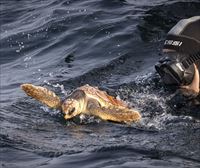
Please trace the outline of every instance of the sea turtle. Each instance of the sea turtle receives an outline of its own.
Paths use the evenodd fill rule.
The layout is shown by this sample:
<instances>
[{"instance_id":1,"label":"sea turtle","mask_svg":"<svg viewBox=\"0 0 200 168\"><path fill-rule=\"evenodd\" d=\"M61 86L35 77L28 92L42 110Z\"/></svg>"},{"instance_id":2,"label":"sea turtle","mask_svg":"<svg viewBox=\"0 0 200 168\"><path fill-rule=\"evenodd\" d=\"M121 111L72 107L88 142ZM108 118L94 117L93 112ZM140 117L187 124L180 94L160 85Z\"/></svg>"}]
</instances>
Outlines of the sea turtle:
<instances>
[{"instance_id":1,"label":"sea turtle","mask_svg":"<svg viewBox=\"0 0 200 168\"><path fill-rule=\"evenodd\" d=\"M105 92L100 90L96 87L93 87L87 84L76 89L72 94L68 96L66 100L62 101L60 99L55 93L43 87L30 84L22 84L21 87L26 93L28 95L45 104L51 108L60 109L64 114L64 118L66 119L70 119L80 114L86 114L96 116L104 120L112 121L114 122L127 123L136 122L140 120L141 116L139 112L134 109L128 107L128 105L124 102L113 97L109 95Z\"/></svg>"}]
</instances>

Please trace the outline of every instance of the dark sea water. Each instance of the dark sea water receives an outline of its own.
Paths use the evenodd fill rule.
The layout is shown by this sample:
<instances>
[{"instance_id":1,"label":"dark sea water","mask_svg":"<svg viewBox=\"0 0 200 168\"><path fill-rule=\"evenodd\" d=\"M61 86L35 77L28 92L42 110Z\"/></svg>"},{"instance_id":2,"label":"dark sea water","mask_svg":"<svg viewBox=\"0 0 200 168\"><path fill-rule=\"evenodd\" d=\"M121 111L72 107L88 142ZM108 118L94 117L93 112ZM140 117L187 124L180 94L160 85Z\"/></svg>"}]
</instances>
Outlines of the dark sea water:
<instances>
[{"instance_id":1,"label":"dark sea water","mask_svg":"<svg viewBox=\"0 0 200 168\"><path fill-rule=\"evenodd\" d=\"M101 167L130 167L145 168L164 167L175 168L186 167L191 168L200 167L200 108L190 107L187 103L173 104L173 92L164 87L155 72L154 65L161 56L162 44L167 32L181 19L200 14L200 1L156 0L0 0L0 63L1 67L0 76L1 95L0 100L1 105L0 112L0 168L58 168L67 167L71 168L80 167L84 168ZM126 125L107 122L91 117L83 120L77 118L71 121L65 121L59 111L51 110L24 94L19 87L23 83L31 83L44 86L54 91L63 99L77 87L87 83L93 86L97 86L114 96L118 96L140 111L143 117L139 124Z\"/></svg>"}]
</instances>

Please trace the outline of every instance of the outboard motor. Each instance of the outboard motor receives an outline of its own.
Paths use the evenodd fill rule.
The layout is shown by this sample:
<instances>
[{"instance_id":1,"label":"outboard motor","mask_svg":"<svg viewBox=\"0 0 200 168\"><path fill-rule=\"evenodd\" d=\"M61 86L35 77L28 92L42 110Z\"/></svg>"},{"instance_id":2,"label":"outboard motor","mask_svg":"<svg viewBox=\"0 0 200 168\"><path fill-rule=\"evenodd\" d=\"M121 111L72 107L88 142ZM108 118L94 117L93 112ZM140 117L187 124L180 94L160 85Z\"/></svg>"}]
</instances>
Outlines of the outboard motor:
<instances>
[{"instance_id":1,"label":"outboard motor","mask_svg":"<svg viewBox=\"0 0 200 168\"><path fill-rule=\"evenodd\" d=\"M163 56L155 66L156 71L158 72L161 77L163 82L168 85L175 85L177 86L190 84L192 81L194 74L194 66L193 64L200 60L200 16L195 16L188 19L185 19L181 20L168 32L167 37L164 43L163 52Z\"/></svg>"}]
</instances>

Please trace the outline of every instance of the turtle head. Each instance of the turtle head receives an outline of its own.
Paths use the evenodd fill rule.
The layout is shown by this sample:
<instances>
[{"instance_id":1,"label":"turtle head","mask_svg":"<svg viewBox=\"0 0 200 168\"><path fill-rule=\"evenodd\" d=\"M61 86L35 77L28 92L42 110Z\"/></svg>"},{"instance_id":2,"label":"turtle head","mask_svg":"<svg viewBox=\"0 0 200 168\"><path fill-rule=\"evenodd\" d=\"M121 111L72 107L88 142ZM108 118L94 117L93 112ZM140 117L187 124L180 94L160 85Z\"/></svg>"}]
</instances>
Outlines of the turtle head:
<instances>
[{"instance_id":1,"label":"turtle head","mask_svg":"<svg viewBox=\"0 0 200 168\"><path fill-rule=\"evenodd\" d=\"M65 116L64 117L65 119L69 119L74 117L75 116L80 114L81 113L79 103L77 100L73 99L68 99L64 101L62 105L62 110Z\"/></svg>"}]
</instances>

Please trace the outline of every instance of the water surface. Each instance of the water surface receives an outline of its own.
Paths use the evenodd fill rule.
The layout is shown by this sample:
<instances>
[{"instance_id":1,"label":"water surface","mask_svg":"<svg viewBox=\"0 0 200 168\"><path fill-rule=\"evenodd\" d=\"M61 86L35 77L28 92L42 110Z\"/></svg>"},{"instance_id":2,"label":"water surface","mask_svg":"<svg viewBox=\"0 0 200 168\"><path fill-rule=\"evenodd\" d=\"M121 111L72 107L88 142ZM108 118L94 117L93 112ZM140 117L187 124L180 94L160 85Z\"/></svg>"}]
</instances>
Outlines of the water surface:
<instances>
[{"instance_id":1,"label":"water surface","mask_svg":"<svg viewBox=\"0 0 200 168\"><path fill-rule=\"evenodd\" d=\"M28 1L9 0L0 0L0 16L1 28L0 32L1 96L0 101L1 105L0 114L0 153L1 167L9 168L38 167L44 168L63 167L172 167L200 167L200 122L199 109L183 103L177 107L172 100L174 93L164 87L155 72L154 65L161 56L162 44L167 32L181 19L200 14L200 1L192 1L142 0L138 1L130 0L35 0ZM54 91L63 99L77 87L87 83L99 87L114 96L118 96L139 110L144 118L139 124L126 125L106 122L92 117L82 120L78 118L71 121L65 121L59 111L49 109L43 105L25 95L18 86L23 83L31 83L44 86Z\"/></svg>"}]
</instances>

